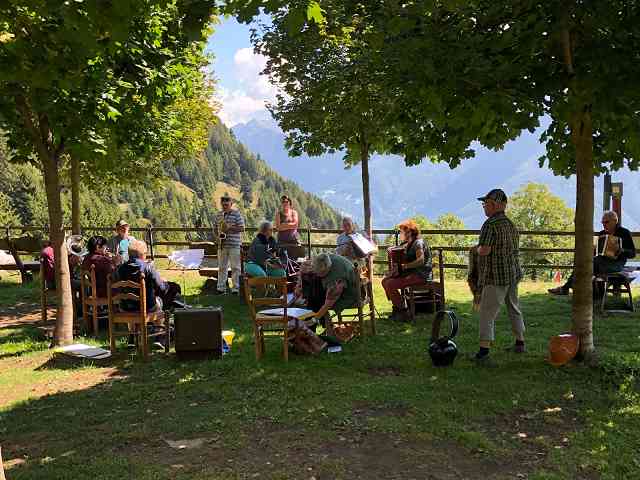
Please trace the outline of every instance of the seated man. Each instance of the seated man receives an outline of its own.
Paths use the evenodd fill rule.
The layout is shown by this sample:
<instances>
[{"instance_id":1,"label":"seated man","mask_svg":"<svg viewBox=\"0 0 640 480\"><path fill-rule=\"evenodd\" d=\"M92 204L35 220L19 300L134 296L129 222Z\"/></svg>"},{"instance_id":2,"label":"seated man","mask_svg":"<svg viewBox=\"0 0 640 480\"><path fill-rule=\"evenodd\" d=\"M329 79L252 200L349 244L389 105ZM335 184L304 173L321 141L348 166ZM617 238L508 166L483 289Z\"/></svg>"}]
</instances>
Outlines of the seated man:
<instances>
[{"instance_id":1,"label":"seated man","mask_svg":"<svg viewBox=\"0 0 640 480\"><path fill-rule=\"evenodd\" d=\"M296 296L303 296L307 299L309 308L315 312L316 318L321 319L327 314L329 310L339 311L356 306L359 299L359 293L356 287L356 270L353 262L341 256L334 254L322 253L313 258L311 265L311 272L307 271L308 264L302 267L296 291ZM318 293L324 292L324 300L318 298ZM305 281L305 277L311 277L310 280Z\"/></svg>"},{"instance_id":2,"label":"seated man","mask_svg":"<svg viewBox=\"0 0 640 480\"><path fill-rule=\"evenodd\" d=\"M405 261L401 266L401 271L389 272L381 282L388 299L392 302L392 312L389 319L394 320L405 321L409 319L408 311L401 294L401 290L409 286L420 285L432 280L432 259L429 247L420 236L419 226L412 220L406 220L399 225L400 235L402 241L401 245L404 249Z\"/></svg>"},{"instance_id":3,"label":"seated man","mask_svg":"<svg viewBox=\"0 0 640 480\"><path fill-rule=\"evenodd\" d=\"M82 269L88 271L93 265L95 270L96 286L96 293L99 298L103 298L107 297L107 278L109 274L113 272L115 268L110 257L107 252L107 241L105 237L101 236L95 236L90 238L87 245L88 253L82 262Z\"/></svg>"},{"instance_id":4,"label":"seated man","mask_svg":"<svg viewBox=\"0 0 640 480\"><path fill-rule=\"evenodd\" d=\"M161 278L159 274L152 264L145 261L146 257L147 247L145 241L131 240L128 246L128 261L120 265L114 273L113 278L114 282L127 280L139 283L141 274L145 276L146 306L147 312L163 309L163 305L167 308L171 306L172 302L180 291L179 285L167 282ZM131 299L121 301L121 308L125 311L139 311L139 302Z\"/></svg>"},{"instance_id":5,"label":"seated man","mask_svg":"<svg viewBox=\"0 0 640 480\"><path fill-rule=\"evenodd\" d=\"M113 261L116 266L128 261L128 250L129 242L136 239L134 237L129 235L130 226L126 221L121 219L115 224L116 235L111 237L107 245L107 250L113 254Z\"/></svg>"},{"instance_id":6,"label":"seated man","mask_svg":"<svg viewBox=\"0 0 640 480\"><path fill-rule=\"evenodd\" d=\"M271 222L267 221L263 221L260 225L257 235L251 244L248 253L248 258L244 265L245 272L251 277L285 277L286 273L282 266L281 262L277 255L277 243L273 236L273 226Z\"/></svg>"},{"instance_id":7,"label":"seated man","mask_svg":"<svg viewBox=\"0 0 640 480\"><path fill-rule=\"evenodd\" d=\"M593 261L593 274L596 276L601 274L616 273L622 271L627 260L635 257L635 246L630 231L618 224L618 215L613 211L605 211L602 217L602 224L604 228L599 234L595 255ZM548 290L549 293L555 295L567 295L573 286L574 277L573 272L564 285Z\"/></svg>"}]
</instances>

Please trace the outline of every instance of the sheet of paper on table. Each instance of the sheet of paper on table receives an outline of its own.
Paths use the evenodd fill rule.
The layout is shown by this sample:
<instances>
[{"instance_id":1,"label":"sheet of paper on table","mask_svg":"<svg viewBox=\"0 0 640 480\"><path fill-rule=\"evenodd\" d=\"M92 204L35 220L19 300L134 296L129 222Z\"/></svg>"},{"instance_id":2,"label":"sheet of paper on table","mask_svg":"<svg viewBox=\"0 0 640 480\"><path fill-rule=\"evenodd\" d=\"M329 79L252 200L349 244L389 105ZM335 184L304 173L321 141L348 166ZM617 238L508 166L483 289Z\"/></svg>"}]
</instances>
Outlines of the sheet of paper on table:
<instances>
[{"instance_id":1,"label":"sheet of paper on table","mask_svg":"<svg viewBox=\"0 0 640 480\"><path fill-rule=\"evenodd\" d=\"M179 265L186 269L199 269L201 265L204 258L205 249L188 249L186 250L177 250L172 252L168 257L170 261Z\"/></svg>"},{"instance_id":2,"label":"sheet of paper on table","mask_svg":"<svg viewBox=\"0 0 640 480\"><path fill-rule=\"evenodd\" d=\"M64 354L80 358L93 359L102 359L111 357L111 352L102 348L98 347L93 347L88 345L82 344L73 344L56 349L56 351Z\"/></svg>"},{"instance_id":3,"label":"sheet of paper on table","mask_svg":"<svg viewBox=\"0 0 640 480\"><path fill-rule=\"evenodd\" d=\"M300 320L303 320L314 316L314 312L312 310L300 308L287 308L287 316L292 318L296 318ZM275 316L280 316L284 315L284 308L277 308L273 309L264 310L257 313L262 315Z\"/></svg>"}]
</instances>

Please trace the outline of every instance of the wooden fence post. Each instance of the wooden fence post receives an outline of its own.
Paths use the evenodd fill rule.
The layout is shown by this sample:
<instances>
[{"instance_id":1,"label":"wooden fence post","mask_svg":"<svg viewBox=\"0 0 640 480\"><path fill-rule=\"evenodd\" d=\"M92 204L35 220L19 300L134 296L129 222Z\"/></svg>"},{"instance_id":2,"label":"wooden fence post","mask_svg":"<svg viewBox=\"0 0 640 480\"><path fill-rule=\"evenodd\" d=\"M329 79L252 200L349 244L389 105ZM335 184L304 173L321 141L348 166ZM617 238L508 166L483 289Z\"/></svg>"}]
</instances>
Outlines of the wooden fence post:
<instances>
[{"instance_id":1,"label":"wooden fence post","mask_svg":"<svg viewBox=\"0 0 640 480\"><path fill-rule=\"evenodd\" d=\"M311 231L310 227L307 227L307 242L308 254L310 258L311 256L311 244L312 246L311 239Z\"/></svg>"},{"instance_id":2,"label":"wooden fence post","mask_svg":"<svg viewBox=\"0 0 640 480\"><path fill-rule=\"evenodd\" d=\"M149 225L147 229L147 234L150 252L151 261L152 260L154 260L154 244L153 229L153 225Z\"/></svg>"}]
</instances>

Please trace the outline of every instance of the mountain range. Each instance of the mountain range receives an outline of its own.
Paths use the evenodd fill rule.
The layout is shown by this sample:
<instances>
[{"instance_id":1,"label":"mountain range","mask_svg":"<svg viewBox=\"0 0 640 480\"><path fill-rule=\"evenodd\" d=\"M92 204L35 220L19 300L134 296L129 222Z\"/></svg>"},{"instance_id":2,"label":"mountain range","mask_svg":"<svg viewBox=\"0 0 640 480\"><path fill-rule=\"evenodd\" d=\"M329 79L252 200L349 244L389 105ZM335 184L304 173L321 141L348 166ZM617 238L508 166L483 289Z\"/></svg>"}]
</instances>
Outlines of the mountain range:
<instances>
[{"instance_id":1,"label":"mountain range","mask_svg":"<svg viewBox=\"0 0 640 480\"><path fill-rule=\"evenodd\" d=\"M547 168L539 166L538 160L545 149L538 139L540 132L522 134L519 138L507 144L504 149L496 152L477 146L475 157L464 161L458 168L452 170L444 164L435 164L427 160L420 165L407 167L400 157L391 155L373 155L370 164L370 182L374 228L389 228L406 218L420 214L432 220L445 213L452 213L462 218L468 228L478 228L484 220L483 211L476 198L497 187L502 188L509 196L529 182L546 184L554 194L563 199L570 207L575 208L575 177L566 178L556 176ZM271 118L261 118L233 126L232 130L237 139L281 175L296 182L305 190L317 195L339 211L352 216L361 224L363 216L361 174L360 166L345 169L341 153L327 154L317 157L290 157L284 146L284 135ZM640 230L640 173L624 169L611 175L613 182L624 182L623 211L623 224L634 230ZM596 212L602 210L602 194L603 180L596 177ZM599 214L594 216L594 226L599 228Z\"/></svg>"}]
</instances>

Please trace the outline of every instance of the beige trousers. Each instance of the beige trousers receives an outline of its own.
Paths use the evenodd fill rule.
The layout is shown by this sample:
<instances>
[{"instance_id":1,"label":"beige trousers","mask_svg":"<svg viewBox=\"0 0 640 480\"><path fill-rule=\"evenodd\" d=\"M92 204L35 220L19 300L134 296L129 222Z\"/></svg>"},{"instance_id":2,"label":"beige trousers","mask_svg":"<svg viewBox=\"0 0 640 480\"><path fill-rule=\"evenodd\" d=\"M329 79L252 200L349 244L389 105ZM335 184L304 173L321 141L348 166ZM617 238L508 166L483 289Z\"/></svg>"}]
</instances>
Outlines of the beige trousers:
<instances>
[{"instance_id":1,"label":"beige trousers","mask_svg":"<svg viewBox=\"0 0 640 480\"><path fill-rule=\"evenodd\" d=\"M518 292L518 283L506 286L485 285L482 290L482 295L480 305L480 341L495 341L495 321L499 313L502 304L506 304L508 316L511 322L513 333L517 339L524 339L525 326L522 314L519 307Z\"/></svg>"}]
</instances>

